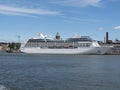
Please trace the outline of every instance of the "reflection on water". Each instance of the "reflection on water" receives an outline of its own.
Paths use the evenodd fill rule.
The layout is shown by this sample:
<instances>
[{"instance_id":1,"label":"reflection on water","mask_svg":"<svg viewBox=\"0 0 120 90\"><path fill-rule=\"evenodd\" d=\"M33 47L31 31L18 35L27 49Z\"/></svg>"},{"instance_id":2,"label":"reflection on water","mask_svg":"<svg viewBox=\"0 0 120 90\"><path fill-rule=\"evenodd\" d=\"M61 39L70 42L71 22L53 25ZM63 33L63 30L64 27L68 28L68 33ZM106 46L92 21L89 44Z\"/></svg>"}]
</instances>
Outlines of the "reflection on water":
<instances>
[{"instance_id":1,"label":"reflection on water","mask_svg":"<svg viewBox=\"0 0 120 90\"><path fill-rule=\"evenodd\" d=\"M9 89L3 85L0 85L0 90L11 90Z\"/></svg>"},{"instance_id":2,"label":"reflection on water","mask_svg":"<svg viewBox=\"0 0 120 90\"><path fill-rule=\"evenodd\" d=\"M120 56L115 55L117 56L111 55L113 56L105 55L31 55L19 53L18 54L12 53L0 53L0 90L120 90L120 72L119 68L120 64L120 59L119 61Z\"/></svg>"}]
</instances>

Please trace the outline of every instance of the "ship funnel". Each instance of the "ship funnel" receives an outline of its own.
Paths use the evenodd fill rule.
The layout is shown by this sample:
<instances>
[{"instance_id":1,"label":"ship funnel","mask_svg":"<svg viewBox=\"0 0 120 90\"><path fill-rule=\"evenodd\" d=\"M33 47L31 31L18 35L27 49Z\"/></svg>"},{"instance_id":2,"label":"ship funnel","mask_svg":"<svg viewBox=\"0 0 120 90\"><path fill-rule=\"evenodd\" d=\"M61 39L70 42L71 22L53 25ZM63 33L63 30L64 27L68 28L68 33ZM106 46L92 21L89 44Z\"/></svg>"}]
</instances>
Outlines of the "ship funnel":
<instances>
[{"instance_id":1,"label":"ship funnel","mask_svg":"<svg viewBox=\"0 0 120 90\"><path fill-rule=\"evenodd\" d=\"M60 40L60 36L58 31L56 35L56 40Z\"/></svg>"}]
</instances>

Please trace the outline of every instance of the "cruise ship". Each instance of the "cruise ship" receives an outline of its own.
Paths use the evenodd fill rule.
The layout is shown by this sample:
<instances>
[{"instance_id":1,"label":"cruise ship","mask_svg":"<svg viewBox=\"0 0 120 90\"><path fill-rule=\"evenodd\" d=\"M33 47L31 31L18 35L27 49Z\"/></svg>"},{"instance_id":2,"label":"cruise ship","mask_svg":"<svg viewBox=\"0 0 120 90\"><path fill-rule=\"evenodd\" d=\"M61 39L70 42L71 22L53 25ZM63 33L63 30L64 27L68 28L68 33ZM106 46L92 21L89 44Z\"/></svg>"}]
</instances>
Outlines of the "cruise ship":
<instances>
[{"instance_id":1,"label":"cruise ship","mask_svg":"<svg viewBox=\"0 0 120 90\"><path fill-rule=\"evenodd\" d=\"M25 44L21 46L21 52L32 54L104 54L110 50L111 48L112 47L104 46L100 46L97 41L93 40L88 36L80 36L76 34L72 37L65 40L62 40L60 37L59 33L57 31L57 33L55 37L56 38L49 37L46 35L41 34L43 33L38 33L40 34L36 37L29 39L28 40Z\"/></svg>"}]
</instances>

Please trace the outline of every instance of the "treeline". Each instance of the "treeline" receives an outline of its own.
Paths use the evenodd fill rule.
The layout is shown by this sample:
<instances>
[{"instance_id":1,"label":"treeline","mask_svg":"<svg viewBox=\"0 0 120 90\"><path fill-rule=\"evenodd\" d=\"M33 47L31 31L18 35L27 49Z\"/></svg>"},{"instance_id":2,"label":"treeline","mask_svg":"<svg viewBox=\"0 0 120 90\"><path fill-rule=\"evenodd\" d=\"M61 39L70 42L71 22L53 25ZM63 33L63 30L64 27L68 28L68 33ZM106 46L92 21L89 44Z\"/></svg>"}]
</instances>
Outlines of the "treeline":
<instances>
[{"instance_id":1,"label":"treeline","mask_svg":"<svg viewBox=\"0 0 120 90\"><path fill-rule=\"evenodd\" d=\"M22 43L17 43L11 42L13 43L8 43L8 44L9 51L7 52L10 52L19 51L21 44Z\"/></svg>"}]
</instances>

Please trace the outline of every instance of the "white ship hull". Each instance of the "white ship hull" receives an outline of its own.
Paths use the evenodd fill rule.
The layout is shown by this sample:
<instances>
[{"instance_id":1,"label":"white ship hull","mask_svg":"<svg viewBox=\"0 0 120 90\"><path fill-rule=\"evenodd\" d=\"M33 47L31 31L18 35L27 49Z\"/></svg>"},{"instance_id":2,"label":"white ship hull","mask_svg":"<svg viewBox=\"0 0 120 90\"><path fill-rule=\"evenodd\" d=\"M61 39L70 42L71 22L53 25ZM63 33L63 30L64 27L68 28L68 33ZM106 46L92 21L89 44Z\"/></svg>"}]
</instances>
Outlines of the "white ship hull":
<instances>
[{"instance_id":1,"label":"white ship hull","mask_svg":"<svg viewBox=\"0 0 120 90\"><path fill-rule=\"evenodd\" d=\"M84 47L73 49L46 49L48 48L45 49L37 47L38 48L22 48L21 51L25 53L34 54L103 54L107 52L110 48L104 47Z\"/></svg>"}]
</instances>

